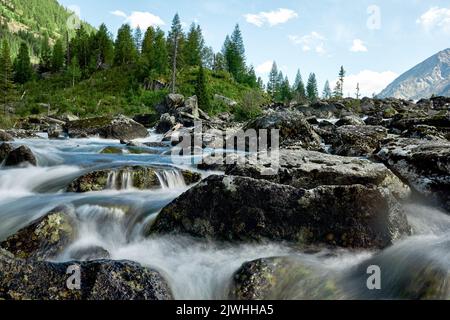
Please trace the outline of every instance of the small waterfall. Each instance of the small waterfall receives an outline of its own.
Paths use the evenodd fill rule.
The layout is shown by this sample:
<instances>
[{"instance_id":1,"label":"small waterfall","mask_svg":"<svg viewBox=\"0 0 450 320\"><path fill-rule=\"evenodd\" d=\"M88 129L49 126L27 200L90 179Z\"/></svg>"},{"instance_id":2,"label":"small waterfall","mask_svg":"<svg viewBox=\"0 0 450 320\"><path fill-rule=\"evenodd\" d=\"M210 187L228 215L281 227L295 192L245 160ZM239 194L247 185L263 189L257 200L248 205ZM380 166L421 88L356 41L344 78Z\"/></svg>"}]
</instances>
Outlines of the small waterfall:
<instances>
[{"instance_id":1,"label":"small waterfall","mask_svg":"<svg viewBox=\"0 0 450 320\"><path fill-rule=\"evenodd\" d=\"M121 175L121 189L124 190L129 190L133 189L133 180L132 173L128 171L124 171Z\"/></svg>"},{"instance_id":2,"label":"small waterfall","mask_svg":"<svg viewBox=\"0 0 450 320\"><path fill-rule=\"evenodd\" d=\"M156 174L159 180L162 189L172 189L185 187L186 185L184 178L181 172L177 170L173 169L174 170L165 170L160 172L156 172Z\"/></svg>"},{"instance_id":3,"label":"small waterfall","mask_svg":"<svg viewBox=\"0 0 450 320\"><path fill-rule=\"evenodd\" d=\"M106 188L110 190L116 190L117 188L117 173L115 171L111 171L108 175Z\"/></svg>"}]
</instances>

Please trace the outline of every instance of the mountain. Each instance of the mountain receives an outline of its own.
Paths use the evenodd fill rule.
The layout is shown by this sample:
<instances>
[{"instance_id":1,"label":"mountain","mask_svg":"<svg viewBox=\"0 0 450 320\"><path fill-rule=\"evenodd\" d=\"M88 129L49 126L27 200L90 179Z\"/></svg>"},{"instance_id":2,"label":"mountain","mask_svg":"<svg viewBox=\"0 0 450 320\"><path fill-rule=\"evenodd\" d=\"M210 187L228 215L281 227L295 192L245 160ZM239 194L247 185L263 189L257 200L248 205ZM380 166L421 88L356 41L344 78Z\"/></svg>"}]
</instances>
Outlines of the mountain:
<instances>
[{"instance_id":1,"label":"mountain","mask_svg":"<svg viewBox=\"0 0 450 320\"><path fill-rule=\"evenodd\" d=\"M377 96L381 98L393 97L397 98L417 100L423 98L428 98L433 95L442 96L450 96L450 49L446 49L434 55L400 76Z\"/></svg>"},{"instance_id":2,"label":"mountain","mask_svg":"<svg viewBox=\"0 0 450 320\"><path fill-rule=\"evenodd\" d=\"M28 44L31 50L31 54L35 57L39 55L42 40L46 34L52 42L61 37L65 37L67 33L71 36L75 35L75 30L72 26L74 25L74 14L62 6L55 0L0 0L0 39L6 38L9 42L14 56L17 53L21 42L24 41ZM94 29L85 23L81 22L89 31Z\"/></svg>"}]
</instances>

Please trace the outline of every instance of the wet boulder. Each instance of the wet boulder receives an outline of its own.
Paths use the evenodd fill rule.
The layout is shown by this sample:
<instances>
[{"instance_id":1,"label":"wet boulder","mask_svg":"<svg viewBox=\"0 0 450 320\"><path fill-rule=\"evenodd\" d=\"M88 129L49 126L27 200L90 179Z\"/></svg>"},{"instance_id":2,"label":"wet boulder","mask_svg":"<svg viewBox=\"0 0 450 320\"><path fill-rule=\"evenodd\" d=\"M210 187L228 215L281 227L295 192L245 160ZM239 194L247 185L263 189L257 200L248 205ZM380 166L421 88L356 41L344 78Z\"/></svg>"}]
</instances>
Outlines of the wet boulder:
<instances>
[{"instance_id":1,"label":"wet boulder","mask_svg":"<svg viewBox=\"0 0 450 320\"><path fill-rule=\"evenodd\" d=\"M439 141L432 141L417 139L400 138L392 141L383 146L377 155L384 161L389 168L410 185L413 189L450 212L450 142L441 140Z\"/></svg>"},{"instance_id":2,"label":"wet boulder","mask_svg":"<svg viewBox=\"0 0 450 320\"><path fill-rule=\"evenodd\" d=\"M120 115L113 117L107 116L68 122L65 126L66 133L72 138L83 138L91 136L98 136L106 139L129 140L140 138L144 138L148 136L148 131L144 126L125 116Z\"/></svg>"},{"instance_id":3,"label":"wet boulder","mask_svg":"<svg viewBox=\"0 0 450 320\"><path fill-rule=\"evenodd\" d=\"M14 139L10 134L3 130L0 130L0 141L5 142L9 142L14 140Z\"/></svg>"},{"instance_id":4,"label":"wet boulder","mask_svg":"<svg viewBox=\"0 0 450 320\"><path fill-rule=\"evenodd\" d=\"M141 190L151 189L155 189L163 187L162 183L164 183L164 169L160 169L156 168L139 166L134 166L132 167L125 167L114 169L99 170L87 173L73 181L67 188L67 192L76 192L80 193L97 191L101 191L109 189L113 189L120 190L129 188L133 188ZM188 185L195 183L201 180L201 176L200 174L184 170L178 171L175 169L169 172L169 174L179 178Z\"/></svg>"},{"instance_id":5,"label":"wet boulder","mask_svg":"<svg viewBox=\"0 0 450 320\"><path fill-rule=\"evenodd\" d=\"M342 126L336 129L328 138L328 143L332 145L330 152L333 154L344 156L370 156L380 146L380 142L387 137L387 129L379 126L369 126L366 125L362 126Z\"/></svg>"},{"instance_id":6,"label":"wet boulder","mask_svg":"<svg viewBox=\"0 0 450 320\"><path fill-rule=\"evenodd\" d=\"M435 127L434 126L422 125L416 125L403 132L401 136L405 138L421 139L432 140L445 140L446 138L442 132Z\"/></svg>"},{"instance_id":7,"label":"wet boulder","mask_svg":"<svg viewBox=\"0 0 450 320\"><path fill-rule=\"evenodd\" d=\"M53 258L63 251L76 237L75 222L68 212L66 208L56 208L50 212L14 234L1 243L0 247L5 249L22 259L45 260Z\"/></svg>"},{"instance_id":8,"label":"wet boulder","mask_svg":"<svg viewBox=\"0 0 450 320\"><path fill-rule=\"evenodd\" d=\"M339 299L340 293L336 279L330 276L315 266L310 266L294 257L276 257L260 259L244 263L233 276L231 289L228 297L233 300L310 300L315 299L319 300L334 299Z\"/></svg>"},{"instance_id":9,"label":"wet boulder","mask_svg":"<svg viewBox=\"0 0 450 320\"><path fill-rule=\"evenodd\" d=\"M333 246L360 248L383 248L390 245L395 240L410 233L410 228L400 205L392 195L384 189L359 185L343 186L323 186L310 190L300 189L285 185L276 184L266 181L243 177L227 176L210 176L175 200L163 209L146 235L181 233L212 240L231 241L288 241L301 244L325 244Z\"/></svg>"},{"instance_id":10,"label":"wet boulder","mask_svg":"<svg viewBox=\"0 0 450 320\"><path fill-rule=\"evenodd\" d=\"M37 161L31 149L26 146L21 146L8 153L5 162L5 166L16 166L29 164L35 166L37 165Z\"/></svg>"},{"instance_id":11,"label":"wet boulder","mask_svg":"<svg viewBox=\"0 0 450 320\"><path fill-rule=\"evenodd\" d=\"M270 112L250 122L246 125L244 130L255 129L258 135L258 131L263 129L268 130L269 135L271 129L279 129L280 137L280 145L288 147L297 146L309 150L322 150L322 142L321 138L314 130L305 118L303 114L299 112L287 111L274 112Z\"/></svg>"},{"instance_id":12,"label":"wet boulder","mask_svg":"<svg viewBox=\"0 0 450 320\"><path fill-rule=\"evenodd\" d=\"M15 257L7 251L0 249L0 299L13 300L172 300L173 298L169 285L159 272L142 266L137 263L129 261L115 261L103 260L88 262L53 263L49 262L27 261ZM70 289L68 283L73 284L68 278L78 270L80 277L80 289Z\"/></svg>"},{"instance_id":13,"label":"wet boulder","mask_svg":"<svg viewBox=\"0 0 450 320\"><path fill-rule=\"evenodd\" d=\"M279 151L278 166L273 166L277 163L270 159L260 159L248 157L239 164L239 159L235 159L236 164L230 164L225 166L227 175L242 176L250 177L256 179L262 179L281 184L289 185L298 188L310 189L325 185L351 185L358 184L366 186L372 185L388 189L397 199L405 199L409 197L410 193L410 188L406 185L396 176L383 163L377 163L364 159L352 157L345 157L304 150L288 150L282 149Z\"/></svg>"},{"instance_id":14,"label":"wet boulder","mask_svg":"<svg viewBox=\"0 0 450 320\"><path fill-rule=\"evenodd\" d=\"M105 249L99 246L87 246L89 247L73 248L71 251L69 255L70 255L70 259L76 261L88 261L104 259L109 259L110 257L110 253Z\"/></svg>"},{"instance_id":15,"label":"wet boulder","mask_svg":"<svg viewBox=\"0 0 450 320\"><path fill-rule=\"evenodd\" d=\"M159 120L160 119L160 115L156 113L151 113L153 114L143 114L137 115L133 117L133 120L147 128L151 128L155 126Z\"/></svg>"}]
</instances>

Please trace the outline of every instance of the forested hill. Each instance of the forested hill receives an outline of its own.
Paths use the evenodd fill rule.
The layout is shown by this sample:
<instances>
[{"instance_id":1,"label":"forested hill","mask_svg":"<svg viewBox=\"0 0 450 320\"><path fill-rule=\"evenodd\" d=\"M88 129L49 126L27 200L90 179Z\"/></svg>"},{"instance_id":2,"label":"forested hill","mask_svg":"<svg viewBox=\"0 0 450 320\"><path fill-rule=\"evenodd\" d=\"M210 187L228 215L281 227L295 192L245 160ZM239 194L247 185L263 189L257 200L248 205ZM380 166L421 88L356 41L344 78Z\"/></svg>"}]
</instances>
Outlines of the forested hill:
<instances>
[{"instance_id":1,"label":"forested hill","mask_svg":"<svg viewBox=\"0 0 450 320\"><path fill-rule=\"evenodd\" d=\"M18 53L21 42L25 41L31 50L32 57L39 57L41 45L43 39L47 36L53 42L69 33L70 37L74 35L76 30L70 27L74 24L73 14L61 5L55 0L0 0L0 38L9 40L12 54L14 56ZM83 22L85 28L92 31L92 27Z\"/></svg>"}]
</instances>

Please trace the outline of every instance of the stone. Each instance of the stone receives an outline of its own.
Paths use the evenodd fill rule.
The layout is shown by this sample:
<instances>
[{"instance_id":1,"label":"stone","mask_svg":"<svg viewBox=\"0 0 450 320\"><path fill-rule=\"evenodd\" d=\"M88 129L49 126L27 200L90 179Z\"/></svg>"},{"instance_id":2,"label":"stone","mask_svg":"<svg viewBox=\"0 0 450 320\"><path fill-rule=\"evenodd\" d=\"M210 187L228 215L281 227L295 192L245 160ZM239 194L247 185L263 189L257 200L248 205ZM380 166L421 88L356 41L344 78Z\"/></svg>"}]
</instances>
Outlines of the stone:
<instances>
[{"instance_id":1,"label":"stone","mask_svg":"<svg viewBox=\"0 0 450 320\"><path fill-rule=\"evenodd\" d=\"M5 166L14 166L27 165L27 164L35 166L37 165L37 161L31 149L26 146L21 146L8 153L5 162Z\"/></svg>"}]
</instances>

